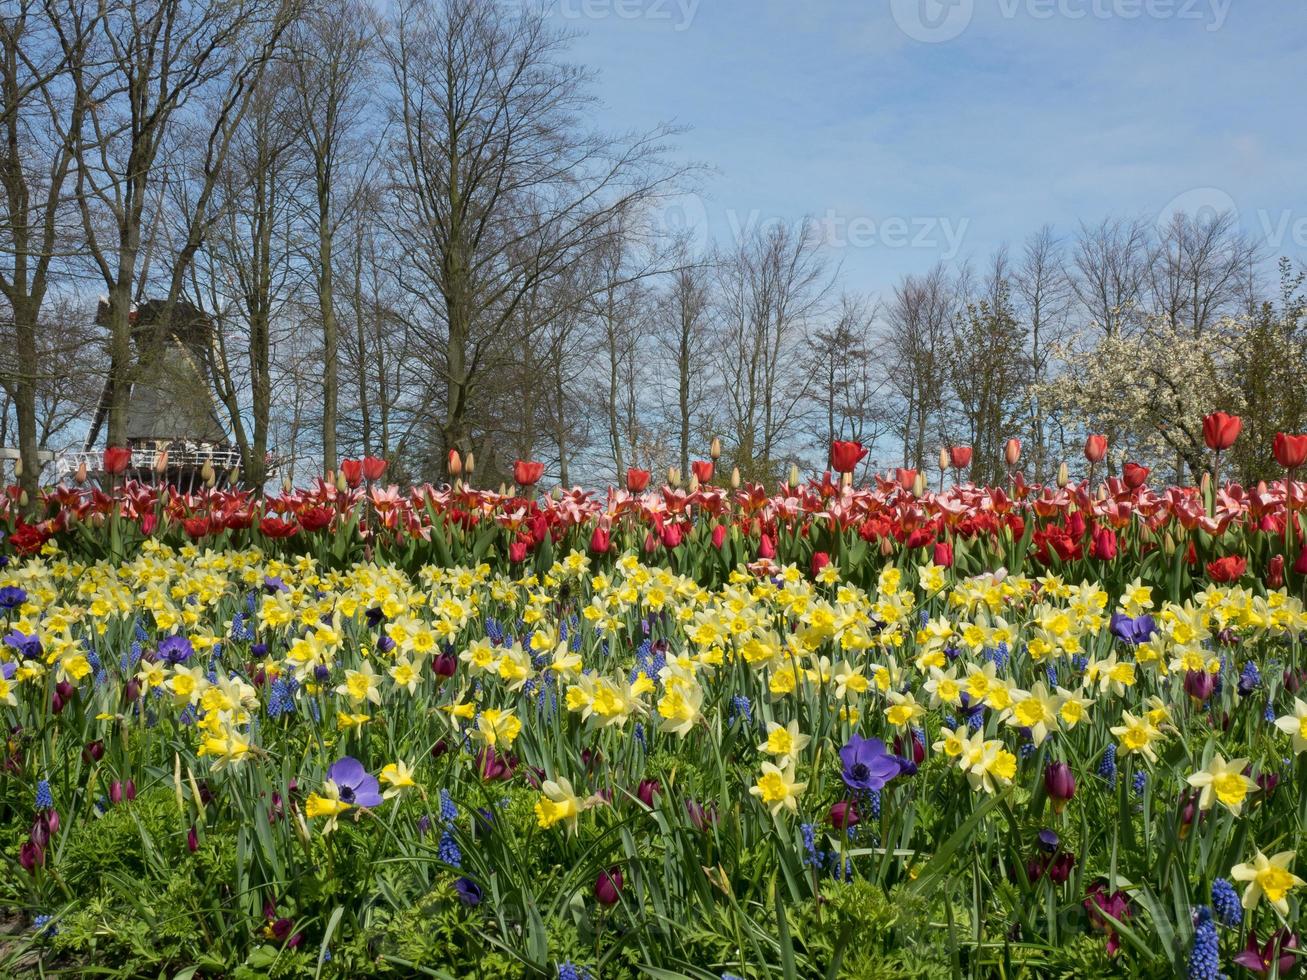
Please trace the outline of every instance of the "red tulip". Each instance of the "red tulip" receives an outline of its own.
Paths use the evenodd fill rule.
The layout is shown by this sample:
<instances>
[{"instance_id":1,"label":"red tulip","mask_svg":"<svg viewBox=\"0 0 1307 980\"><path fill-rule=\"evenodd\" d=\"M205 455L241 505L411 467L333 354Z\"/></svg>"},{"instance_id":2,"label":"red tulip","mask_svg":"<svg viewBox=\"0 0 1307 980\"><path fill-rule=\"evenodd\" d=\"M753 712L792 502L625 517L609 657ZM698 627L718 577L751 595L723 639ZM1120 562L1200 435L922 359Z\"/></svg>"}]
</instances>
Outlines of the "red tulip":
<instances>
[{"instance_id":1,"label":"red tulip","mask_svg":"<svg viewBox=\"0 0 1307 980\"><path fill-rule=\"evenodd\" d=\"M650 480L650 471L636 468L628 468L626 476L627 489L632 493L639 493L644 491L647 487Z\"/></svg>"},{"instance_id":2,"label":"red tulip","mask_svg":"<svg viewBox=\"0 0 1307 980\"><path fill-rule=\"evenodd\" d=\"M1307 543L1304 543L1297 558L1292 567L1293 571L1297 574L1303 575L1307 575Z\"/></svg>"},{"instance_id":3,"label":"red tulip","mask_svg":"<svg viewBox=\"0 0 1307 980\"><path fill-rule=\"evenodd\" d=\"M526 541L514 540L509 547L509 559L514 564L523 562L526 559L528 546Z\"/></svg>"},{"instance_id":4,"label":"red tulip","mask_svg":"<svg viewBox=\"0 0 1307 980\"><path fill-rule=\"evenodd\" d=\"M668 524L663 527L661 533L661 539L664 546L669 550L677 548L681 544L682 538L682 532L680 526L676 524Z\"/></svg>"},{"instance_id":5,"label":"red tulip","mask_svg":"<svg viewBox=\"0 0 1307 980\"><path fill-rule=\"evenodd\" d=\"M366 455L362 461L362 466L364 478L370 482L377 480L383 475L387 468L388 462L384 459Z\"/></svg>"},{"instance_id":6,"label":"red tulip","mask_svg":"<svg viewBox=\"0 0 1307 980\"><path fill-rule=\"evenodd\" d=\"M714 475L714 463L710 460L706 461L700 460L691 461L691 469L696 479L702 484L706 484L711 483Z\"/></svg>"},{"instance_id":7,"label":"red tulip","mask_svg":"<svg viewBox=\"0 0 1307 980\"><path fill-rule=\"evenodd\" d=\"M933 550L933 563L938 566L945 568L952 567L954 556L952 547L949 542L943 541L935 544Z\"/></svg>"},{"instance_id":8,"label":"red tulip","mask_svg":"<svg viewBox=\"0 0 1307 980\"><path fill-rule=\"evenodd\" d=\"M329 526L334 515L332 510L327 507L313 507L306 510L298 516L302 527L305 531L314 532L321 530Z\"/></svg>"},{"instance_id":9,"label":"red tulip","mask_svg":"<svg viewBox=\"0 0 1307 980\"><path fill-rule=\"evenodd\" d=\"M1242 578L1246 571L1247 563L1243 556L1229 555L1206 564L1207 575L1215 583L1230 583L1235 582Z\"/></svg>"},{"instance_id":10,"label":"red tulip","mask_svg":"<svg viewBox=\"0 0 1307 980\"><path fill-rule=\"evenodd\" d=\"M912 492L918 475L916 469L900 468L896 468L896 479L900 487L906 492Z\"/></svg>"},{"instance_id":11,"label":"red tulip","mask_svg":"<svg viewBox=\"0 0 1307 980\"><path fill-rule=\"evenodd\" d=\"M356 488L361 484L363 476L363 464L361 460L351 459L345 459L340 461L340 469L345 478L347 484L352 488Z\"/></svg>"},{"instance_id":12,"label":"red tulip","mask_svg":"<svg viewBox=\"0 0 1307 980\"><path fill-rule=\"evenodd\" d=\"M819 551L813 554L811 561L811 574L814 578L818 576L821 571L830 564L830 556L827 552Z\"/></svg>"},{"instance_id":13,"label":"red tulip","mask_svg":"<svg viewBox=\"0 0 1307 980\"><path fill-rule=\"evenodd\" d=\"M1106 561L1114 560L1117 555L1118 545L1115 531L1109 527L1103 526L1095 528L1092 534L1092 541L1090 553L1093 558Z\"/></svg>"},{"instance_id":14,"label":"red tulip","mask_svg":"<svg viewBox=\"0 0 1307 980\"><path fill-rule=\"evenodd\" d=\"M1204 417L1202 427L1204 440L1208 448L1216 452L1227 450L1234 444L1242 429L1241 417L1218 411Z\"/></svg>"},{"instance_id":15,"label":"red tulip","mask_svg":"<svg viewBox=\"0 0 1307 980\"><path fill-rule=\"evenodd\" d=\"M513 474L515 482L522 487L529 487L534 485L543 477L544 467L543 462L516 460L513 466Z\"/></svg>"},{"instance_id":16,"label":"red tulip","mask_svg":"<svg viewBox=\"0 0 1307 980\"><path fill-rule=\"evenodd\" d=\"M206 536L210 531L210 523L207 517L191 517L182 520L183 528L188 537L193 540L197 540Z\"/></svg>"},{"instance_id":17,"label":"red tulip","mask_svg":"<svg viewBox=\"0 0 1307 980\"><path fill-rule=\"evenodd\" d=\"M105 449L103 459L103 468L106 474L118 475L126 471L131 462L132 451L124 447L111 447Z\"/></svg>"},{"instance_id":18,"label":"red tulip","mask_svg":"<svg viewBox=\"0 0 1307 980\"><path fill-rule=\"evenodd\" d=\"M624 883L621 871L618 867L613 867L600 873L594 885L594 895L599 902L607 907L617 904Z\"/></svg>"},{"instance_id":19,"label":"red tulip","mask_svg":"<svg viewBox=\"0 0 1307 980\"><path fill-rule=\"evenodd\" d=\"M960 470L969 466L972 460L973 452L972 446L952 446L949 451L950 462L953 467Z\"/></svg>"},{"instance_id":20,"label":"red tulip","mask_svg":"<svg viewBox=\"0 0 1307 980\"><path fill-rule=\"evenodd\" d=\"M1277 554L1272 557L1268 565L1266 580L1267 588L1276 589L1283 587L1284 583L1284 556Z\"/></svg>"},{"instance_id":21,"label":"red tulip","mask_svg":"<svg viewBox=\"0 0 1307 980\"><path fill-rule=\"evenodd\" d=\"M1150 469L1141 465L1132 462L1126 463L1123 469L1123 478L1127 487L1132 490L1137 489L1144 485L1150 473Z\"/></svg>"},{"instance_id":22,"label":"red tulip","mask_svg":"<svg viewBox=\"0 0 1307 980\"><path fill-rule=\"evenodd\" d=\"M1019 462L1022 448L1021 440L1017 438L1010 438L1005 445L1004 456L1007 467L1014 467Z\"/></svg>"},{"instance_id":23,"label":"red tulip","mask_svg":"<svg viewBox=\"0 0 1307 980\"><path fill-rule=\"evenodd\" d=\"M265 517L260 522L259 527L262 534L267 537L277 539L290 537L298 531L298 525L292 522L287 522L275 517Z\"/></svg>"},{"instance_id":24,"label":"red tulip","mask_svg":"<svg viewBox=\"0 0 1307 980\"><path fill-rule=\"evenodd\" d=\"M609 551L610 545L610 535L609 530L601 526L596 526L591 536L589 546L589 550L596 554L605 554Z\"/></svg>"},{"instance_id":25,"label":"red tulip","mask_svg":"<svg viewBox=\"0 0 1307 980\"><path fill-rule=\"evenodd\" d=\"M869 452L860 442L835 440L831 444L829 455L830 465L833 470L840 473L852 473Z\"/></svg>"},{"instance_id":26,"label":"red tulip","mask_svg":"<svg viewBox=\"0 0 1307 980\"><path fill-rule=\"evenodd\" d=\"M1084 450L1085 457L1092 465L1100 462L1106 455L1108 443L1106 435L1096 434L1090 434L1086 439Z\"/></svg>"},{"instance_id":27,"label":"red tulip","mask_svg":"<svg viewBox=\"0 0 1307 980\"><path fill-rule=\"evenodd\" d=\"M1300 434L1294 435L1281 432L1276 434L1273 443L1273 451L1275 458L1280 465L1287 470L1295 470L1307 463L1307 434Z\"/></svg>"},{"instance_id":28,"label":"red tulip","mask_svg":"<svg viewBox=\"0 0 1307 980\"><path fill-rule=\"evenodd\" d=\"M718 524L713 528L712 535L712 543L715 548L719 550L723 548L725 541L727 530L724 525Z\"/></svg>"}]
</instances>

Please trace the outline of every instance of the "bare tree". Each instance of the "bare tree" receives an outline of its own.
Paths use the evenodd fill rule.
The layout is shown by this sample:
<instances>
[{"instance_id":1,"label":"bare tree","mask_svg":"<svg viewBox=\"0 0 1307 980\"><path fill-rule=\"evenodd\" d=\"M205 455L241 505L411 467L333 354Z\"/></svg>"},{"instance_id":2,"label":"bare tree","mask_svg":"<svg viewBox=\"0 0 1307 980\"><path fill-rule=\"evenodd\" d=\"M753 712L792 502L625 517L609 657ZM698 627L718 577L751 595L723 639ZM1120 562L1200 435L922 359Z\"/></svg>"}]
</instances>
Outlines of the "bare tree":
<instances>
[{"instance_id":1,"label":"bare tree","mask_svg":"<svg viewBox=\"0 0 1307 980\"><path fill-rule=\"evenodd\" d=\"M809 396L817 409L810 430L819 445L827 446L834 440L856 440L871 448L890 430L889 415L883 396L890 380L883 368L881 347L884 341L875 333L876 307L863 297L843 294L833 324L815 330L811 336L807 371L813 381ZM864 468L872 468L878 461L868 457Z\"/></svg>"},{"instance_id":2,"label":"bare tree","mask_svg":"<svg viewBox=\"0 0 1307 980\"><path fill-rule=\"evenodd\" d=\"M1013 297L1026 326L1031 390L1025 456L1033 465L1032 472L1035 480L1042 481L1050 464L1048 421L1037 393L1038 386L1049 374L1054 346L1066 338L1069 314L1074 300L1070 280L1065 268L1061 245L1050 226L1044 225L1026 240L1020 262L1012 274Z\"/></svg>"},{"instance_id":3,"label":"bare tree","mask_svg":"<svg viewBox=\"0 0 1307 980\"><path fill-rule=\"evenodd\" d=\"M214 189L237 124L247 108L261 74L298 7L298 0L119 0L95 3L84 0L49 0L66 51L77 102L85 111L85 134L74 141L77 201L81 213L86 256L107 290L110 369L106 394L87 441L92 441L107 415L109 444L124 444L133 365L130 314L156 259L162 264L168 299L158 329L166 329L195 254L217 215L211 206ZM171 181L190 180L186 212L175 245L150 225L161 220L162 201ZM174 128L187 121L188 106L200 135L195 153L170 141ZM86 24L89 18L94 32L83 53L65 25ZM171 243L167 256L156 254Z\"/></svg>"},{"instance_id":4,"label":"bare tree","mask_svg":"<svg viewBox=\"0 0 1307 980\"><path fill-rule=\"evenodd\" d=\"M432 420L440 453L433 466L444 469L446 449L472 449L471 407L481 386L491 379L500 344L528 296L603 245L608 227L686 173L665 163L666 127L620 139L584 129L580 119L591 103L588 72L562 60L567 38L550 27L546 12L472 0L403 0L397 4L383 53L396 93L392 108L396 133L391 156L391 179L396 194L392 230L409 260L402 282L424 307L431 371L443 383L441 417Z\"/></svg>"},{"instance_id":5,"label":"bare tree","mask_svg":"<svg viewBox=\"0 0 1307 980\"><path fill-rule=\"evenodd\" d=\"M38 430L38 403L43 379L51 377L50 338L58 334L42 327L43 310L58 257L69 250L67 189L74 162L74 149L81 139L83 105L69 94L69 63L81 63L94 18L82 15L56 27L35 0L19 0L0 17L0 90L3 94L0 155L0 295L8 309L3 333L13 354L0 369L0 384L13 405L23 470L22 485L34 501L40 467L37 456L42 434Z\"/></svg>"},{"instance_id":6,"label":"bare tree","mask_svg":"<svg viewBox=\"0 0 1307 980\"><path fill-rule=\"evenodd\" d=\"M1257 266L1261 258L1259 247L1238 230L1236 214L1227 211L1212 215L1191 215L1177 211L1161 229L1148 264L1148 280L1155 311L1179 327L1185 327L1197 334L1208 328L1223 315L1248 310L1249 269Z\"/></svg>"},{"instance_id":7,"label":"bare tree","mask_svg":"<svg viewBox=\"0 0 1307 980\"><path fill-rule=\"evenodd\" d=\"M1145 297L1150 239L1148 226L1140 219L1105 219L1096 226L1082 225L1074 248L1073 263L1076 274L1072 280L1074 291L1088 318L1099 325L1107 335L1116 334L1136 323L1140 314L1139 306Z\"/></svg>"},{"instance_id":8,"label":"bare tree","mask_svg":"<svg viewBox=\"0 0 1307 980\"><path fill-rule=\"evenodd\" d=\"M368 76L374 50L375 28L372 8L359 0L340 0L311 10L292 31L290 63L301 116L301 129L311 174L312 201L310 221L316 246L313 267L323 342L322 415L323 468L333 471L337 464L337 441L339 333L335 303L335 235L357 200L366 175L366 166L350 166L350 161L368 157L359 124L369 100Z\"/></svg>"},{"instance_id":9,"label":"bare tree","mask_svg":"<svg viewBox=\"0 0 1307 980\"><path fill-rule=\"evenodd\" d=\"M929 439L934 435L942 436L941 412L947 394L950 332L959 304L958 284L941 262L922 276L908 275L896 286L886 309L886 346L889 353L891 385L899 399L903 466L921 469L925 462Z\"/></svg>"},{"instance_id":10,"label":"bare tree","mask_svg":"<svg viewBox=\"0 0 1307 980\"><path fill-rule=\"evenodd\" d=\"M824 313L834 280L820 251L820 237L814 224L806 219L794 228L778 223L758 228L743 238L735 252L719 265L720 312L719 372L724 395L723 410L734 438L733 459L746 478L768 480L778 477L775 466L786 461L785 444L807 408L811 379L803 368L807 334Z\"/></svg>"}]
</instances>

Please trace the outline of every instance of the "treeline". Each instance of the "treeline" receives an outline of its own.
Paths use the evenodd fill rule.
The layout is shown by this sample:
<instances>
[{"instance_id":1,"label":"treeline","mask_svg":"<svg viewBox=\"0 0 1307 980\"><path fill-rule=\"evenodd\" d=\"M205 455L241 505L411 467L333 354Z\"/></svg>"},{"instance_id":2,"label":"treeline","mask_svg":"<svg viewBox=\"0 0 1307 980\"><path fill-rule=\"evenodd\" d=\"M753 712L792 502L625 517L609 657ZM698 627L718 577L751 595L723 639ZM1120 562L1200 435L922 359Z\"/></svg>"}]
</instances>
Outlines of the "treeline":
<instances>
[{"instance_id":1,"label":"treeline","mask_svg":"<svg viewBox=\"0 0 1307 980\"><path fill-rule=\"evenodd\" d=\"M1260 474L1259 433L1301 428L1305 406L1292 370L1304 360L1301 276L1285 265L1279 283L1266 281L1266 257L1228 215L1104 221L1059 237L1049 228L981 263L923 270L880 298L849 294L816 222L766 223L704 248L663 219L702 184L706 171L678 155L673 127L613 134L595 127L593 73L569 60L568 37L541 11L489 0L332 0L8 0L0 19L0 328L5 346L0 441L20 446L28 489L35 487L38 450L75 444L100 414L108 444L123 444L134 372L132 308L144 301L203 310L216 327L206 366L247 480L260 482L276 454L283 472L303 480L355 454L386 457L397 480L443 479L450 449L476 456L478 481L508 479L514 458L540 458L559 482L612 480L630 466L683 468L715 434L745 479L777 479L793 462L815 466L832 438L855 438L876 448L864 466L929 465L943 444L974 444L973 478L999 479L1005 438L1023 439L1028 473L1044 477L1090 430L1110 433L1115 448L1187 471L1204 464L1198 419L1214 407L1243 412L1251 430L1238 472Z\"/></svg>"}]
</instances>

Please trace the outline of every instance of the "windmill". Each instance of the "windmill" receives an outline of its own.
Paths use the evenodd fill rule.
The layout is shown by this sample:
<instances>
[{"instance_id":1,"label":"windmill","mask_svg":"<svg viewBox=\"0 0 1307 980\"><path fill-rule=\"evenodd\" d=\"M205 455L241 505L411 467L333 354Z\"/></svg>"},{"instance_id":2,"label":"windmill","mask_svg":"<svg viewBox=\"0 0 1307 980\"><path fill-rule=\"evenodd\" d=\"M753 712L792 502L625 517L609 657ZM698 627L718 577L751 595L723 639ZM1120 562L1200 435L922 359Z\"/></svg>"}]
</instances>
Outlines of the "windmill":
<instances>
[{"instance_id":1,"label":"windmill","mask_svg":"<svg viewBox=\"0 0 1307 980\"><path fill-rule=\"evenodd\" d=\"M138 304L130 313L135 362L131 376L125 437L132 458L126 474L132 478L167 483L189 493L206 484L203 474L206 464L212 468L215 485L227 483L239 466L240 452L229 440L218 410L209 369L213 324L206 314L188 302L176 301L169 316L166 301L150 300ZM59 470L66 475L85 467L87 474L101 475L102 449L95 448L106 425L111 398L111 381L107 379L81 452L67 453L59 459ZM108 320L108 303L101 299L95 321L103 326Z\"/></svg>"}]
</instances>

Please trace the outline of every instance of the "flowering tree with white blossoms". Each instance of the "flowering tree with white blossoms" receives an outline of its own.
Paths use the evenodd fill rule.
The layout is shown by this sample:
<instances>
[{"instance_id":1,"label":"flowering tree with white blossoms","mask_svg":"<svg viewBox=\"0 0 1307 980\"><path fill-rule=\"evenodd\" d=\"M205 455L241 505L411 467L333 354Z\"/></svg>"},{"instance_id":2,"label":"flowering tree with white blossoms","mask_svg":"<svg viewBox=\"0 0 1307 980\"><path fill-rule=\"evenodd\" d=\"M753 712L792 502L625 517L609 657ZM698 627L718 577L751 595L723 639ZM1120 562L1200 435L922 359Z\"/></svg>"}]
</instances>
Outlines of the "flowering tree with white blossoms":
<instances>
[{"instance_id":1,"label":"flowering tree with white blossoms","mask_svg":"<svg viewBox=\"0 0 1307 980\"><path fill-rule=\"evenodd\" d=\"M1243 318L1227 318L1202 333L1177 329L1165 319L1151 319L1137 332L1104 336L1098 326L1079 333L1057 351L1065 370L1038 387L1038 396L1058 414L1068 428L1107 433L1116 449L1125 451L1131 458L1153 463L1184 464L1195 476L1208 464L1202 432L1202 417L1215 409L1239 413L1244 404L1232 363L1251 322Z\"/></svg>"}]
</instances>

